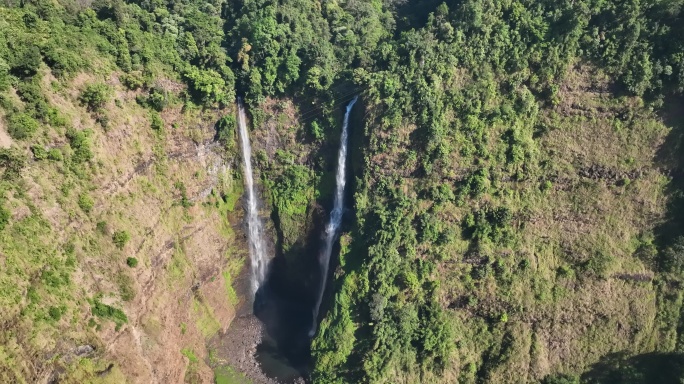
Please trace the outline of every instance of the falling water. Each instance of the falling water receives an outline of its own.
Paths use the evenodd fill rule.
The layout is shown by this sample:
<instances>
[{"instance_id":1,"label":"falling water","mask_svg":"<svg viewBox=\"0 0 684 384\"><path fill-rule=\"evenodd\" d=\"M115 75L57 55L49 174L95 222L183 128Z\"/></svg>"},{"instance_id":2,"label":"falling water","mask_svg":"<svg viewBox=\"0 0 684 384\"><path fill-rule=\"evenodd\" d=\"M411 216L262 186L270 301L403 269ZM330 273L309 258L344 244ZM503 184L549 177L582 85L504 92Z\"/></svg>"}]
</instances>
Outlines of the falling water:
<instances>
[{"instance_id":1,"label":"falling water","mask_svg":"<svg viewBox=\"0 0 684 384\"><path fill-rule=\"evenodd\" d=\"M240 97L237 101L238 109L238 126L243 156L244 172L244 177L247 189L248 199L247 205L249 250L250 256L252 277L251 286L254 295L265 278L267 262L266 250L265 243L263 239L263 227L258 215L258 199L254 188L253 175L251 161L251 149L246 124L245 111Z\"/></svg>"},{"instance_id":2,"label":"falling water","mask_svg":"<svg viewBox=\"0 0 684 384\"><path fill-rule=\"evenodd\" d=\"M351 110L357 100L358 96L355 96L347 106L344 118L338 158L338 164L336 176L336 189L333 209L330 215L330 219L325 229L325 242L323 250L319 258L321 266L321 283L319 288L318 297L313 312L313 324L308 336L313 337L316 331L316 323L325 288L327 281L328 270L332 249L333 243L337 235L342 219L342 215L344 207L344 191L346 180L346 161L348 138L348 123Z\"/></svg>"}]
</instances>

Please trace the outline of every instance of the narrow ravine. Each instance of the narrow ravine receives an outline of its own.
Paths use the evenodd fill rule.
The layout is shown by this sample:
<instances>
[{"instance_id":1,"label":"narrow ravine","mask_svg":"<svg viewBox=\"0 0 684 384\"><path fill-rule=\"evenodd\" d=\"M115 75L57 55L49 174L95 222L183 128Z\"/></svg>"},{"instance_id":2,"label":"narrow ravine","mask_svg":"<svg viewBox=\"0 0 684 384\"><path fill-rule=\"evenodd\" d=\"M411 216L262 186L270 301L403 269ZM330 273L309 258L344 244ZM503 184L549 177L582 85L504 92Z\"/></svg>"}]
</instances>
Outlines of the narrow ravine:
<instances>
[{"instance_id":1,"label":"narrow ravine","mask_svg":"<svg viewBox=\"0 0 684 384\"><path fill-rule=\"evenodd\" d=\"M238 126L243 158L244 178L247 191L247 216L248 232L249 250L251 266L251 292L254 296L266 277L266 273L268 260L266 253L266 245L263 237L264 233L263 226L258 214L259 204L257 195L255 191L251 159L251 149L247 127L244 107L240 98L237 99L238 113Z\"/></svg>"},{"instance_id":2,"label":"narrow ravine","mask_svg":"<svg viewBox=\"0 0 684 384\"><path fill-rule=\"evenodd\" d=\"M355 96L346 107L346 112L344 118L338 155L338 162L336 176L336 187L333 208L331 212L329 221L325 228L324 241L324 245L319 257L321 276L317 299L312 312L313 319L311 328L309 334L310 338L314 336L317 328L317 320L327 281L329 267L333 244L339 233L339 228L341 224L344 208L344 193L346 181L346 162L348 142L348 124L351 111L359 96Z\"/></svg>"}]
</instances>

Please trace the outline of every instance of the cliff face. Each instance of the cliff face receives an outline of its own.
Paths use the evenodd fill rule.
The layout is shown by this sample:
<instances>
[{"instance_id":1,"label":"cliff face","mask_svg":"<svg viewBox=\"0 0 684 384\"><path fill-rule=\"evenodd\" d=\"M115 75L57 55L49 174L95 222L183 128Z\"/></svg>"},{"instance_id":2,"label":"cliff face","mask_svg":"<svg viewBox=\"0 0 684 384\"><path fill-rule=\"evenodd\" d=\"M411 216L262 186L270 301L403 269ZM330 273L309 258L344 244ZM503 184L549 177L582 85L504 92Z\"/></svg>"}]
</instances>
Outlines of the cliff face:
<instances>
[{"instance_id":1,"label":"cliff face","mask_svg":"<svg viewBox=\"0 0 684 384\"><path fill-rule=\"evenodd\" d=\"M461 2L257 0L237 1L5 0L0 11L0 382L208 382L215 367L219 380L241 376L232 369L247 371L258 382L266 381L253 356L262 331L241 288L247 256L242 229L242 184L232 105L238 89L250 113L254 165L273 259L267 293L258 313L268 332L267 351L310 369L312 382L574 382L604 372L627 381L664 382L639 369L681 365L684 322L684 190L682 174L684 63L684 8L676 1L637 2L572 0L545 2L468 0ZM331 274L315 338L297 337L311 326L311 307L319 280L320 235L331 204L342 107L358 94L360 99L351 117L347 212L332 258ZM299 373L270 361L289 376Z\"/></svg>"},{"instance_id":2,"label":"cliff face","mask_svg":"<svg viewBox=\"0 0 684 384\"><path fill-rule=\"evenodd\" d=\"M241 209L234 209L242 188L240 180L234 180L235 156L216 140L215 122L229 110L204 110L172 102L160 114L163 127L151 128L151 113L135 102L141 92L126 90L119 82L119 72L106 75L80 75L44 93L49 103L57 108L65 121L64 127L41 127L40 144L30 147L20 142L7 152L23 160L23 169L9 181L6 169L3 182L4 206L10 215L4 232L0 262L3 267L3 301L0 377L2 382L47 382L57 379L70 383L97 378L114 382L165 383L212 380L214 375L204 362L208 355L204 342L226 328L234 317L238 298L232 287L247 256L228 217L238 224ZM105 84L113 96L98 109L96 117L78 100L81 89L92 83ZM172 99L184 86L163 78L158 84ZM45 89L57 82L47 70L41 69ZM4 147L11 143L6 124L0 127ZM90 156L79 163L73 159L86 147ZM50 159L41 159L40 148L54 154ZM77 134L84 134L80 146L72 138ZM19 108L27 107L16 99Z\"/></svg>"}]
</instances>

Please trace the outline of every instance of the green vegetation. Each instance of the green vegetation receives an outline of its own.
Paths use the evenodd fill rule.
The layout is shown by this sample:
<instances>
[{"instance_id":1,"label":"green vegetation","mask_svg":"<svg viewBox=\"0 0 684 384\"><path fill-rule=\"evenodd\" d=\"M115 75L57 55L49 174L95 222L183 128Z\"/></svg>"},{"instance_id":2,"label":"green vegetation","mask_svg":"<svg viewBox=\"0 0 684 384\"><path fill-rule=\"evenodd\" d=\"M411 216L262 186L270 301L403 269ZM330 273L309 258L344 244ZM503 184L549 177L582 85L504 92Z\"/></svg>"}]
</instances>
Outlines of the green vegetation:
<instances>
[{"instance_id":1,"label":"green vegetation","mask_svg":"<svg viewBox=\"0 0 684 384\"><path fill-rule=\"evenodd\" d=\"M197 320L197 327L206 340L207 339L215 335L221 327L216 318L211 307L207 304L196 298L192 302L192 308Z\"/></svg>"},{"instance_id":2,"label":"green vegetation","mask_svg":"<svg viewBox=\"0 0 684 384\"><path fill-rule=\"evenodd\" d=\"M681 179L684 122L680 111L684 89L684 5L681 0L627 1L380 1L247 0L236 2L136 2L121 0L86 2L5 2L0 8L0 101L4 148L0 149L0 308L0 382L33 381L37 372L57 372L60 380L85 383L103 374L124 381L119 370L94 359L35 359L39 356L62 356L64 334L79 342L86 337L73 329L101 332L100 324L78 315L91 292L104 292L90 301L92 315L122 325L128 321L123 310L98 301L104 296L133 306L134 284L120 252L133 237L147 265L164 269L167 285L182 289L201 277L181 241L194 204L230 216L241 194L233 101L239 93L249 106L255 169L274 223L267 228L285 262L287 279L306 285L310 266L304 265L330 204L342 108L355 93L361 96L352 116L349 210L321 324L312 345L313 383L478 382L652 382L681 379L677 354L684 349L681 285L684 281L684 186ZM204 146L201 130L214 126L228 173L183 179L184 166L169 165L186 138ZM188 321L207 339L221 329L212 307L195 294ZM196 186L210 179L215 187L206 202L189 195ZM187 382L200 380L195 352L188 350ZM238 272L231 266L222 270L230 303L239 301L229 284ZM158 224L132 220L128 207L138 215L160 215ZM155 244L157 231L173 232L167 244ZM236 382L236 375L217 371L216 382ZM179 124L191 129L172 137ZM125 263L133 269L139 261L130 256Z\"/></svg>"},{"instance_id":3,"label":"green vegetation","mask_svg":"<svg viewBox=\"0 0 684 384\"><path fill-rule=\"evenodd\" d=\"M189 361L186 371L184 379L184 383L201 383L201 376L199 376L198 369L199 360L196 356L193 350L188 348L185 348L180 351Z\"/></svg>"},{"instance_id":4,"label":"green vegetation","mask_svg":"<svg viewBox=\"0 0 684 384\"><path fill-rule=\"evenodd\" d=\"M123 230L119 230L119 231L114 232L112 236L112 240L118 249L122 250L128 242L130 239L130 235L127 231Z\"/></svg>"},{"instance_id":5,"label":"green vegetation","mask_svg":"<svg viewBox=\"0 0 684 384\"><path fill-rule=\"evenodd\" d=\"M199 360L191 349L186 348L186 349L181 350L181 352L184 356L188 358L191 363L197 363Z\"/></svg>"},{"instance_id":6,"label":"green vegetation","mask_svg":"<svg viewBox=\"0 0 684 384\"><path fill-rule=\"evenodd\" d=\"M109 87L105 84L98 83L96 84L91 84L87 85L81 93L79 99L89 110L93 111L97 111L101 109L109 100L111 96L111 91Z\"/></svg>"},{"instance_id":7,"label":"green vegetation","mask_svg":"<svg viewBox=\"0 0 684 384\"><path fill-rule=\"evenodd\" d=\"M111 320L117 325L117 329L122 325L128 322L128 318L123 311L119 309L103 303L97 299L93 299L91 305L92 314L98 317Z\"/></svg>"},{"instance_id":8,"label":"green vegetation","mask_svg":"<svg viewBox=\"0 0 684 384\"><path fill-rule=\"evenodd\" d=\"M230 115L227 115L218 120L216 124L216 130L217 132L216 136L217 140L223 144L227 149L232 149L234 146L234 137L236 132L236 128L237 122L234 116Z\"/></svg>"},{"instance_id":9,"label":"green vegetation","mask_svg":"<svg viewBox=\"0 0 684 384\"><path fill-rule=\"evenodd\" d=\"M92 209L94 205L94 201L90 196L86 194L83 194L79 196L78 201L78 205L84 212L89 213Z\"/></svg>"},{"instance_id":10,"label":"green vegetation","mask_svg":"<svg viewBox=\"0 0 684 384\"><path fill-rule=\"evenodd\" d=\"M238 372L234 369L230 367L222 366L214 369L214 384L251 384L253 381L248 380L244 375Z\"/></svg>"},{"instance_id":11,"label":"green vegetation","mask_svg":"<svg viewBox=\"0 0 684 384\"><path fill-rule=\"evenodd\" d=\"M356 92L363 93L361 111L353 121L361 153L355 154L355 212L348 253L341 256L331 306L313 343L314 382L430 382L435 381L506 382L516 367L533 365L518 378L523 381L540 380L544 370L581 372L600 357L620 347L642 353L674 344L678 319L659 310L635 309L630 302L647 296L651 307L675 292L660 283L671 278L641 263L635 252L641 239L658 238L654 251L667 269L678 252L647 217L664 217L664 205L642 206L637 202L667 196L652 156L670 129L659 116L684 85L681 3L661 2L650 4L615 2L464 2L459 4L379 2L326 3L320 9L294 0L284 4L255 0L229 6L229 52L237 58L235 72L240 89L246 89L255 127L287 139L287 104L272 106L267 96L296 96L319 103L315 113L303 102L301 113L306 135L292 122L298 137L335 143L330 126L339 125L338 109ZM307 209L318 199L324 199L332 154L311 168L301 147L255 149L255 158L271 200L282 253L292 260L293 245L306 234ZM549 342L561 333L573 352L541 367L541 354L551 354ZM633 342L620 342L612 324L625 316L632 319ZM554 319L563 312L575 329L554 329ZM585 297L591 297L590 315L561 308L577 308ZM661 332L647 324L657 310ZM618 284L622 293L606 294L607 284Z\"/></svg>"},{"instance_id":12,"label":"green vegetation","mask_svg":"<svg viewBox=\"0 0 684 384\"><path fill-rule=\"evenodd\" d=\"M5 228L8 224L10 220L11 216L11 212L4 207L0 206L0 231L4 230Z\"/></svg>"},{"instance_id":13,"label":"green vegetation","mask_svg":"<svg viewBox=\"0 0 684 384\"><path fill-rule=\"evenodd\" d=\"M150 114L151 122L151 128L156 131L161 131L163 128L163 122L158 112L153 112Z\"/></svg>"},{"instance_id":14,"label":"green vegetation","mask_svg":"<svg viewBox=\"0 0 684 384\"><path fill-rule=\"evenodd\" d=\"M8 123L8 132L13 139L20 140L30 138L38 130L39 124L34 118L29 115L25 113L18 113L10 116Z\"/></svg>"},{"instance_id":15,"label":"green vegetation","mask_svg":"<svg viewBox=\"0 0 684 384\"><path fill-rule=\"evenodd\" d=\"M138 261L137 258L132 257L128 257L126 260L126 263L129 267L134 268L138 265Z\"/></svg>"},{"instance_id":16,"label":"green vegetation","mask_svg":"<svg viewBox=\"0 0 684 384\"><path fill-rule=\"evenodd\" d=\"M231 111L222 104L233 103L235 79L223 43L221 4L205 2L181 4L114 2L80 3L60 0L53 2L7 2L0 6L0 233L0 266L0 303L3 307L0 322L6 325L0 332L0 382L35 382L46 374L58 382L130 382L129 367L101 346L110 319L120 328L127 322L126 314L148 316L134 308L138 277L127 268L135 268L139 260L116 251L125 249L129 241L154 229L156 239L187 235L171 218L194 203L184 188L180 198L183 209L176 208L166 197L175 194L174 183L148 176L147 166L160 170L168 169L171 125L178 128L173 139L183 148L189 127L198 132L193 139L210 139L203 129ZM189 290L191 269L172 260L169 269L181 276L172 292ZM175 180L196 181L187 174L204 168L194 164L191 169L175 170ZM74 349L83 344L93 345L97 351L85 357L74 355ZM160 244L141 243L147 262ZM223 223L211 216L206 231L223 231ZM212 330L218 322L203 322L204 330ZM144 221L157 215L161 218L157 224ZM147 182L145 191L138 186ZM149 148L155 152L150 160Z\"/></svg>"}]
</instances>

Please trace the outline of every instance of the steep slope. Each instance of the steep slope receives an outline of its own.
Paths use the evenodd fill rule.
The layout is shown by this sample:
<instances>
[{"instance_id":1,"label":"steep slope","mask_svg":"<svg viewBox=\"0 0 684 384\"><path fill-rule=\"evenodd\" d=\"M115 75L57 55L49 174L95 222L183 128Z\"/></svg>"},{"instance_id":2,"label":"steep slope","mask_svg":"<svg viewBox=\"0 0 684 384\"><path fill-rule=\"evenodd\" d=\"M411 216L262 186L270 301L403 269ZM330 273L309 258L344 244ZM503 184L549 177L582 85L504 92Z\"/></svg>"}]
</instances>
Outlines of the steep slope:
<instances>
[{"instance_id":1,"label":"steep slope","mask_svg":"<svg viewBox=\"0 0 684 384\"><path fill-rule=\"evenodd\" d=\"M0 382L155 382L212 381L213 373L204 361L209 356L204 342L231 323L238 300L232 285L245 260L241 237L236 237L232 226L240 221L235 204L242 191L241 180L236 180L231 119L216 128L216 121L233 110L201 107L191 101L190 90L166 64L151 58L143 63L119 49L112 57L108 29L115 24L97 19L93 10L83 9L70 17L73 4L40 4L19 8L2 8L2 42L14 48L3 51L2 136L2 231L0 235L0 299L4 309L0 318ZM131 38L141 38L144 51L164 41L156 34L144 31L130 22L118 24Z\"/></svg>"},{"instance_id":2,"label":"steep slope","mask_svg":"<svg viewBox=\"0 0 684 384\"><path fill-rule=\"evenodd\" d=\"M64 366L66 377L78 381L99 370L107 369L107 361L115 363L114 369L137 382L181 382L188 368L182 349L206 357L204 340L229 324L237 298L231 289L231 277L240 269L245 255L239 249L226 214L233 210L241 185L233 179L232 163L214 139L217 112L188 111L182 113L179 106L168 106L161 114L163 127L155 131L150 127L149 112L135 103L137 92L124 90L118 83L117 72L106 78L80 75L57 91L43 93L50 104L57 106L67 125L74 125L72 136L83 134L79 139L63 139L65 128L42 127L30 150L20 143L9 154L26 159L18 175L10 179L5 169L4 206L9 215L3 234L3 295L5 303L3 339L3 381L25 380L29 382L60 376L53 366ZM76 97L81 86L96 81L106 84L117 97L101 107L98 113L108 119L107 129L95 122ZM208 380L212 372L199 366L197 372ZM74 158L87 151L87 158L77 165ZM41 72L44 81L49 84L50 74Z\"/></svg>"},{"instance_id":3,"label":"steep slope","mask_svg":"<svg viewBox=\"0 0 684 384\"><path fill-rule=\"evenodd\" d=\"M680 379L684 225L682 218L682 94L684 84L684 6L681 1L467 1L453 2L268 0L155 2L113 0L89 2L35 0L0 6L0 168L0 306L0 380L9 381L211 382L209 365L232 360L221 352L238 345L251 355L260 329L247 320L252 336L224 348L241 329L215 339L209 352L204 342L227 328L238 309L251 313L251 296L235 293L248 253L236 204L242 191L235 135L234 96L244 96L249 116L257 188L264 200L267 238L274 255L262 298L254 307L268 334L265 343L274 355L320 383L543 382L671 381ZM298 336L308 324L320 277L317 259L324 222L333 202L335 164L344 107L356 94L360 97L350 121L350 180L340 241L333 248L332 266L314 340ZM659 367L668 367L672 377L658 376ZM229 377L240 375L223 366Z\"/></svg>"}]
</instances>

